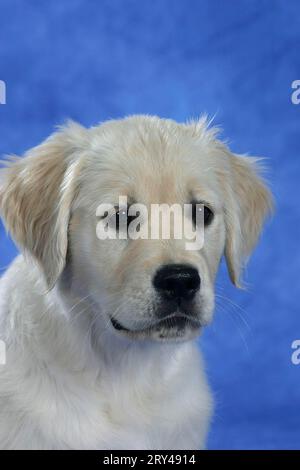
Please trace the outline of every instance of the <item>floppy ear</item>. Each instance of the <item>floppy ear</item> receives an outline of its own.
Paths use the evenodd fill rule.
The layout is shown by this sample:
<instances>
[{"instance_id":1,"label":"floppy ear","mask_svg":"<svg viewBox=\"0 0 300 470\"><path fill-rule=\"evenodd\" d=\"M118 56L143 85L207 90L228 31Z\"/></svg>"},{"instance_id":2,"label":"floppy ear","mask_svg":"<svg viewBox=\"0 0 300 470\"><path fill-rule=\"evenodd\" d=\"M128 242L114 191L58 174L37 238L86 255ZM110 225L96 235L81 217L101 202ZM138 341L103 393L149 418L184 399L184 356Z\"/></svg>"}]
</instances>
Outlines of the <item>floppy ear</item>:
<instances>
[{"instance_id":1,"label":"floppy ear","mask_svg":"<svg viewBox=\"0 0 300 470\"><path fill-rule=\"evenodd\" d=\"M0 211L6 226L14 239L24 253L29 254L39 263L43 270L49 288L52 288L64 268L66 257L68 241L68 226L72 202L76 194L77 186L76 180L80 167L80 160L76 152L78 141L86 130L73 122L69 125L51 136L40 145L27 152L23 158L13 158L2 172L0 192Z\"/></svg>"},{"instance_id":2,"label":"floppy ear","mask_svg":"<svg viewBox=\"0 0 300 470\"><path fill-rule=\"evenodd\" d=\"M263 223L267 215L272 212L273 203L271 194L260 175L259 161L262 159L247 157L232 154L226 150L226 152L229 157L229 167L227 175L225 176L226 192L225 220L226 222L226 238L225 255L231 280L238 287L240 286L239 281L241 271L257 241L262 229Z\"/></svg>"}]
</instances>

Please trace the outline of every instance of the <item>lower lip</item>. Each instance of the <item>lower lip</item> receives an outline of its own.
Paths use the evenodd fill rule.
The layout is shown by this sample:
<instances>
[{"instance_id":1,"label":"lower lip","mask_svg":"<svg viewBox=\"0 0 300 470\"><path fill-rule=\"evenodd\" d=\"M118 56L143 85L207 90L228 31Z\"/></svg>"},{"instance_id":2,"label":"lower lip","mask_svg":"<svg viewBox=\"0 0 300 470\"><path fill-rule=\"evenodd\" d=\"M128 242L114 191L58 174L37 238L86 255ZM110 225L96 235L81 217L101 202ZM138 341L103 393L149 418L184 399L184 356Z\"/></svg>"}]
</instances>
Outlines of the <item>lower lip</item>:
<instances>
[{"instance_id":1,"label":"lower lip","mask_svg":"<svg viewBox=\"0 0 300 470\"><path fill-rule=\"evenodd\" d=\"M175 338L180 338L181 336L185 336L185 331L188 329L195 332L199 331L201 326L198 322L189 320L185 317L181 316L174 316L166 319L162 320L148 328L141 330L130 330L126 328L121 325L115 320L111 319L112 326L119 332L127 336L136 337L150 337L153 335L160 335L159 331L161 327L169 329L169 335L168 332L162 334L161 339Z\"/></svg>"}]
</instances>

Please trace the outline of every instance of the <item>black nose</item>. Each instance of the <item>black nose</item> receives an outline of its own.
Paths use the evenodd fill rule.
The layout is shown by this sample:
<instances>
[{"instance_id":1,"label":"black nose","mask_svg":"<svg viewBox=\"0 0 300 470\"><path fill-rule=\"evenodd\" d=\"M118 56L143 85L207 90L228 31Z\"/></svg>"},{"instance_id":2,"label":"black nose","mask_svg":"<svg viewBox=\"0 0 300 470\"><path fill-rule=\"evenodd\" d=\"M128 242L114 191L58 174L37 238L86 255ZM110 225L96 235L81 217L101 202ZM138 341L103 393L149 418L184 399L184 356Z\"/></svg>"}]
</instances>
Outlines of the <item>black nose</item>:
<instances>
[{"instance_id":1,"label":"black nose","mask_svg":"<svg viewBox=\"0 0 300 470\"><path fill-rule=\"evenodd\" d=\"M167 300L175 300L179 301L182 299L187 300L191 300L200 287L200 278L197 269L187 265L177 264L170 264L164 266L158 270L153 280L153 284L156 290Z\"/></svg>"}]
</instances>

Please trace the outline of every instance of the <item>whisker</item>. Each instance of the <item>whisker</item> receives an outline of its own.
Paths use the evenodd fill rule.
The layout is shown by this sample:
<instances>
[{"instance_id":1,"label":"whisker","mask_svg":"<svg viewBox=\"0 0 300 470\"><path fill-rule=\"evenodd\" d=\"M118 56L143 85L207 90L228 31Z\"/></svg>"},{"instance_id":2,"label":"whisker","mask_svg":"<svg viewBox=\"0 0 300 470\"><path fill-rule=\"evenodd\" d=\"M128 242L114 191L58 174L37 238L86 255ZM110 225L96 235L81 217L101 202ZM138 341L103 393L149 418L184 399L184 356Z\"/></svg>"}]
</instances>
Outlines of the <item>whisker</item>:
<instances>
[{"instance_id":1,"label":"whisker","mask_svg":"<svg viewBox=\"0 0 300 470\"><path fill-rule=\"evenodd\" d=\"M244 334L241 329L239 324L235 321L235 317L232 314L233 312L229 310L226 310L225 306L222 304L217 304L218 307L224 312L228 314L229 312L229 317L232 321L237 329L240 337L242 341L249 356L250 356L250 351Z\"/></svg>"}]
</instances>

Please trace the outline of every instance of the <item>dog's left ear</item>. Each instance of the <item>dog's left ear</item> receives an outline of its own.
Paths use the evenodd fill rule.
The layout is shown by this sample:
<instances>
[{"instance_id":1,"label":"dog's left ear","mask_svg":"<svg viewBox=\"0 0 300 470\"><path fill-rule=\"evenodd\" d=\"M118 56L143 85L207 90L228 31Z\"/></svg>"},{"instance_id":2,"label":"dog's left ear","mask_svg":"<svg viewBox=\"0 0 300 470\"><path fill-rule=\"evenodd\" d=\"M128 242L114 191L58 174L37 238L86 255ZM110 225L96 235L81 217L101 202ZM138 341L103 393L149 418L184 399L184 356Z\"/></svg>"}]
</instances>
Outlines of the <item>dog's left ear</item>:
<instances>
[{"instance_id":1,"label":"dog's left ear","mask_svg":"<svg viewBox=\"0 0 300 470\"><path fill-rule=\"evenodd\" d=\"M240 285L239 280L242 269L257 241L262 229L266 216L272 212L273 206L272 195L260 175L260 163L261 159L258 158L235 155L231 153L226 149L225 151L229 160L229 164L227 170L222 179L226 186L225 191L226 196L225 207L226 237L225 255L231 280L238 288Z\"/></svg>"},{"instance_id":2,"label":"dog's left ear","mask_svg":"<svg viewBox=\"0 0 300 470\"><path fill-rule=\"evenodd\" d=\"M64 268L66 257L68 241L68 227L72 203L76 194L81 161L78 155L78 147L85 134L86 130L78 124L71 123L51 136L40 145L26 153L24 157L12 160L2 172L0 191L0 212L5 224L12 236L23 252L33 257L39 264L44 272L48 287L52 288Z\"/></svg>"}]
</instances>

